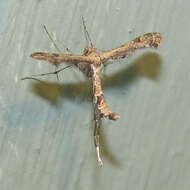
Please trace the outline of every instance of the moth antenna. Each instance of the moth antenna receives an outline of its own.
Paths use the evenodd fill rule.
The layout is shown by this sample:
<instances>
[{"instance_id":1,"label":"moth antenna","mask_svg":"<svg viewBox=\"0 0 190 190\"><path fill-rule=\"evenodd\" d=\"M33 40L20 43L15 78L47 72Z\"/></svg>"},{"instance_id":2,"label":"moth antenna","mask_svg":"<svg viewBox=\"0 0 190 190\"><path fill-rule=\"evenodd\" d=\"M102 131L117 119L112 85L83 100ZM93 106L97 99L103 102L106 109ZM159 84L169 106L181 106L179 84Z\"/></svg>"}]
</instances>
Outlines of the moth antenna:
<instances>
[{"instance_id":1,"label":"moth antenna","mask_svg":"<svg viewBox=\"0 0 190 190\"><path fill-rule=\"evenodd\" d=\"M84 17L82 16L83 27L86 41L89 45L89 41L90 42L90 46L93 47L94 47L91 40L90 36L87 30L87 27L86 26Z\"/></svg>"}]
</instances>

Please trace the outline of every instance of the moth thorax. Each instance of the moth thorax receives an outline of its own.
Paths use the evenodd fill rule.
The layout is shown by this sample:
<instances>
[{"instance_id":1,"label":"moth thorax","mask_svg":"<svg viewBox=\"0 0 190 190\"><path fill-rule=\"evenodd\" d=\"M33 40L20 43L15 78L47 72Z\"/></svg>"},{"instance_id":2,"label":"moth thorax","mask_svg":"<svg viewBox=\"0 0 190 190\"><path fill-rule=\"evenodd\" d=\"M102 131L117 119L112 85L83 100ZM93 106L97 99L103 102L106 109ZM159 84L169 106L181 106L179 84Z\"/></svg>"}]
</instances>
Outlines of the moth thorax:
<instances>
[{"instance_id":1,"label":"moth thorax","mask_svg":"<svg viewBox=\"0 0 190 190\"><path fill-rule=\"evenodd\" d=\"M93 47L85 47L83 51L83 55L88 55L97 50Z\"/></svg>"}]
</instances>

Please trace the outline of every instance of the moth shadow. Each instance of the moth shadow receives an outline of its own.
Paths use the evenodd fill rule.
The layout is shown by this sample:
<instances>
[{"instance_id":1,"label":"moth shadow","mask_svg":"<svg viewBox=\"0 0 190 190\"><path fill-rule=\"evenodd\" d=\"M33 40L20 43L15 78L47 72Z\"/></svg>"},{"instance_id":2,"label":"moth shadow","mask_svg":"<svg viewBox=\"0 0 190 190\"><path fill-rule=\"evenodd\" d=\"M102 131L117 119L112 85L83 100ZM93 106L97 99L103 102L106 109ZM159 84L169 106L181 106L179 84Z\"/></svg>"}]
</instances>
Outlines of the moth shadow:
<instances>
[{"instance_id":1,"label":"moth shadow","mask_svg":"<svg viewBox=\"0 0 190 190\"><path fill-rule=\"evenodd\" d=\"M126 67L118 72L109 76L105 76L103 82L103 87L106 88L114 87L115 88L121 88L121 87L129 85L136 81L138 78L142 77L146 77L152 80L157 81L159 78L161 71L161 66L162 62L161 58L158 54L154 53L150 52L152 53L148 53L144 54L134 61L130 66Z\"/></svg>"},{"instance_id":2,"label":"moth shadow","mask_svg":"<svg viewBox=\"0 0 190 190\"><path fill-rule=\"evenodd\" d=\"M129 86L133 84L139 77L146 77L152 80L158 80L161 70L161 59L159 55L155 53L146 53L137 59L129 66L127 66L119 71L111 75L103 77L102 81L103 85L103 89L110 88L121 88L125 86ZM55 82L44 82L46 81L34 82L32 85L31 91L35 94L42 98L47 100L49 102L54 105L59 105L59 100L63 98L71 99L72 100L76 100L80 102L85 101L92 101L92 88L91 79L83 82L62 84Z\"/></svg>"},{"instance_id":3,"label":"moth shadow","mask_svg":"<svg viewBox=\"0 0 190 190\"><path fill-rule=\"evenodd\" d=\"M100 143L101 147L99 147L103 150L102 151L101 150L102 154L105 158L107 160L113 165L119 167L121 167L121 164L117 159L115 155L116 154L113 154L108 144L108 142L106 138L106 136L104 132L104 129L103 124L100 129ZM104 161L104 158L103 159Z\"/></svg>"},{"instance_id":4,"label":"moth shadow","mask_svg":"<svg viewBox=\"0 0 190 190\"><path fill-rule=\"evenodd\" d=\"M73 100L76 100L80 102L83 101L90 101L92 100L91 83L89 79L88 81L75 84L71 83L64 84L60 84L55 82L48 82L42 81L34 82L31 87L31 92L42 98L46 100L50 103L56 106L59 106L59 103L60 99L64 99L65 98Z\"/></svg>"}]
</instances>

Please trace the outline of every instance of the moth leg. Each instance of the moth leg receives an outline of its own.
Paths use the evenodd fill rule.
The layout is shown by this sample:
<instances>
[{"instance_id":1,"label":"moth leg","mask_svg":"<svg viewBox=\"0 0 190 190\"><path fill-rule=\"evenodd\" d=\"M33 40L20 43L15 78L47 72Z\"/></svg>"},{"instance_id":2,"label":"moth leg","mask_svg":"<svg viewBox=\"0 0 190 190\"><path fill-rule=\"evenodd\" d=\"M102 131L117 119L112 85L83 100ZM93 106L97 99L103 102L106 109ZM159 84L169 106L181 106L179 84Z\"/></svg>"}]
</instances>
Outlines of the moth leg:
<instances>
[{"instance_id":1,"label":"moth leg","mask_svg":"<svg viewBox=\"0 0 190 190\"><path fill-rule=\"evenodd\" d=\"M94 47L92 43L91 39L86 27L85 21L83 15L82 18L83 26L85 38L88 45L87 45L88 47L90 42L90 46L93 47Z\"/></svg>"},{"instance_id":2,"label":"moth leg","mask_svg":"<svg viewBox=\"0 0 190 190\"><path fill-rule=\"evenodd\" d=\"M52 42L56 50L60 53L61 53L61 51L57 45L55 41L56 41L55 38L54 38L52 33L48 31L47 27L44 25L43 26L43 27L49 38ZM72 51L70 50L68 50L70 49L64 46L64 48L68 53L72 53ZM54 73L56 74L57 80L59 80L58 72L56 72L56 68Z\"/></svg>"},{"instance_id":3,"label":"moth leg","mask_svg":"<svg viewBox=\"0 0 190 190\"><path fill-rule=\"evenodd\" d=\"M102 71L103 76L106 76L107 64L103 63L101 64L103 65L101 69Z\"/></svg>"},{"instance_id":4,"label":"moth leg","mask_svg":"<svg viewBox=\"0 0 190 190\"><path fill-rule=\"evenodd\" d=\"M98 164L99 166L103 166L103 162L100 155L100 144L99 140L100 136L99 132L101 124L101 119L98 113L98 116L96 113L98 112L95 112L95 119L94 134L94 143L96 151Z\"/></svg>"},{"instance_id":5,"label":"moth leg","mask_svg":"<svg viewBox=\"0 0 190 190\"><path fill-rule=\"evenodd\" d=\"M60 53L62 53L62 52L59 47L58 47L56 43L56 39L54 38L52 33L48 31L47 27L44 25L43 26L43 27L49 38L52 42L56 50ZM63 45L64 49L69 53L73 54L73 52L67 47L64 46L66 45Z\"/></svg>"},{"instance_id":6,"label":"moth leg","mask_svg":"<svg viewBox=\"0 0 190 190\"><path fill-rule=\"evenodd\" d=\"M58 70L56 70L53 72L44 73L35 75L31 75L34 76L42 76L54 74L56 75L60 72L72 66L70 65L65 67L64 67Z\"/></svg>"},{"instance_id":7,"label":"moth leg","mask_svg":"<svg viewBox=\"0 0 190 190\"><path fill-rule=\"evenodd\" d=\"M52 42L56 50L60 53L61 53L61 50L60 50L55 42L55 38L54 40L52 33L50 33L45 25L43 25L44 29L47 34L49 38ZM57 80L59 80L59 78L58 74L56 74ZM56 72L56 69L55 70Z\"/></svg>"},{"instance_id":8,"label":"moth leg","mask_svg":"<svg viewBox=\"0 0 190 190\"><path fill-rule=\"evenodd\" d=\"M35 75L31 75L32 77L25 77L21 78L21 80L30 79L31 79L35 80L40 81L39 79L33 77L37 77L48 75L49 75L53 74L51 75L55 74L57 76L58 73L70 67L72 67L72 65L69 66L67 66L62 68L58 70L56 70L53 72L44 73Z\"/></svg>"}]
</instances>

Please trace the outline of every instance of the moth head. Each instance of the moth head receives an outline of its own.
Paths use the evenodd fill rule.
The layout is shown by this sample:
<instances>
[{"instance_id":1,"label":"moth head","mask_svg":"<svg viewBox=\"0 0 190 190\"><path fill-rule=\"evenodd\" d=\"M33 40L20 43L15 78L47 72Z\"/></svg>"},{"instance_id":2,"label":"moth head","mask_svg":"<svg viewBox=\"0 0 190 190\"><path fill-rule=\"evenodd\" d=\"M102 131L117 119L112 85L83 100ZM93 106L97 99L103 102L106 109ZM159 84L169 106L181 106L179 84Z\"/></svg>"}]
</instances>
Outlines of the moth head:
<instances>
[{"instance_id":1,"label":"moth head","mask_svg":"<svg viewBox=\"0 0 190 190\"><path fill-rule=\"evenodd\" d=\"M85 47L83 51L83 55L88 55L95 51L96 49L93 47L87 47L89 46Z\"/></svg>"}]
</instances>

